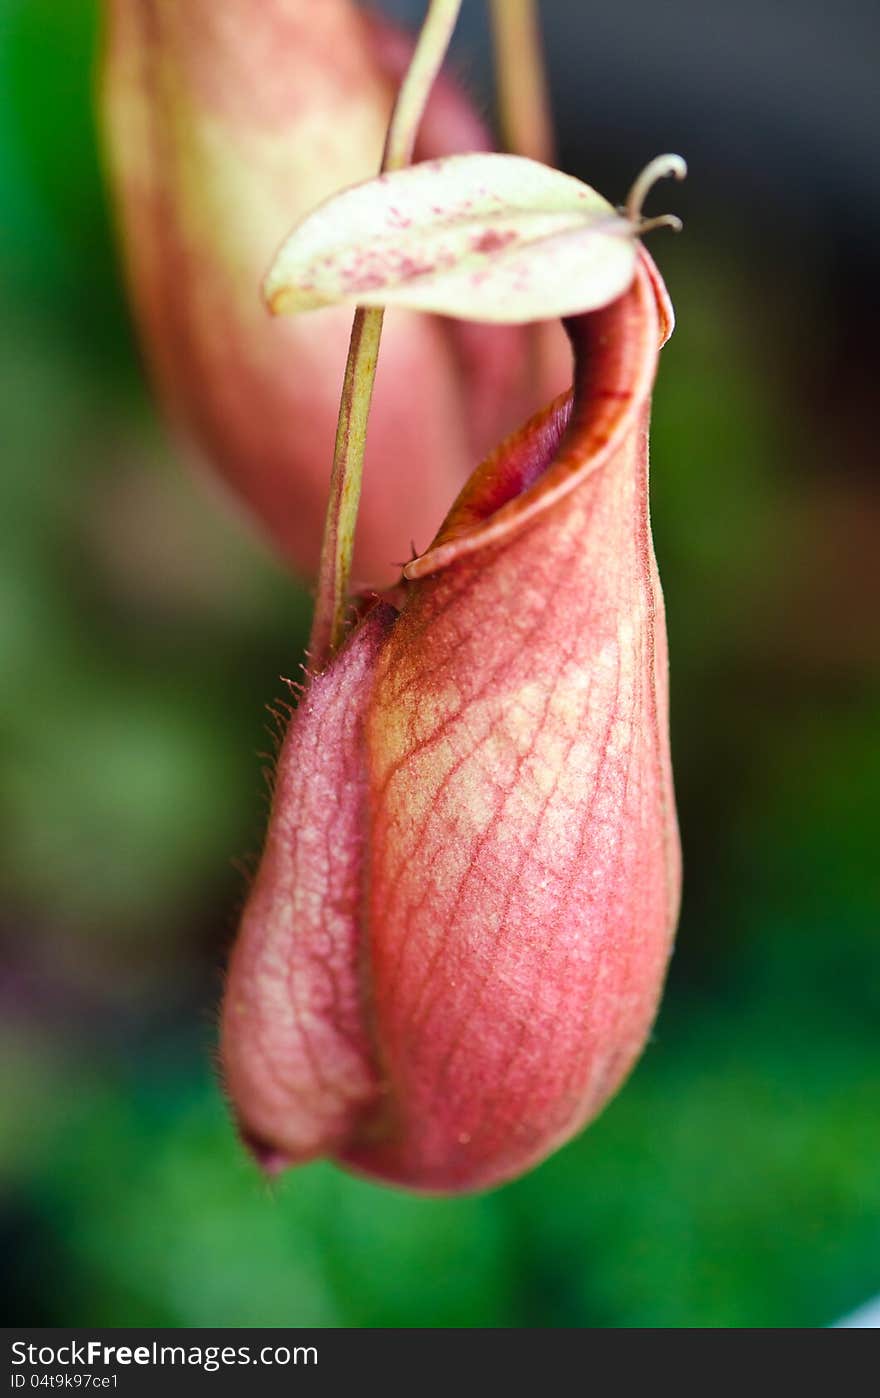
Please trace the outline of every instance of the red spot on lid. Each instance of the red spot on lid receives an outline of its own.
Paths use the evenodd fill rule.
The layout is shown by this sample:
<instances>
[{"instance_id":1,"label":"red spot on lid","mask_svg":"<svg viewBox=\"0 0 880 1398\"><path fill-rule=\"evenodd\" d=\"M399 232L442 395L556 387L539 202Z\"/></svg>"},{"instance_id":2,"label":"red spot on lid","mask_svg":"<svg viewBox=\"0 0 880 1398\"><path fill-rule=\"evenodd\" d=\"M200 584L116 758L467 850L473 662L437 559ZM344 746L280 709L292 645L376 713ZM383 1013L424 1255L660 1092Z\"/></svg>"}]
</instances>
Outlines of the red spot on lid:
<instances>
[{"instance_id":1,"label":"red spot on lid","mask_svg":"<svg viewBox=\"0 0 880 1398\"><path fill-rule=\"evenodd\" d=\"M479 252L490 253L498 250L517 240L517 234L512 230L493 230L489 229L478 236L474 243L474 250Z\"/></svg>"}]
</instances>

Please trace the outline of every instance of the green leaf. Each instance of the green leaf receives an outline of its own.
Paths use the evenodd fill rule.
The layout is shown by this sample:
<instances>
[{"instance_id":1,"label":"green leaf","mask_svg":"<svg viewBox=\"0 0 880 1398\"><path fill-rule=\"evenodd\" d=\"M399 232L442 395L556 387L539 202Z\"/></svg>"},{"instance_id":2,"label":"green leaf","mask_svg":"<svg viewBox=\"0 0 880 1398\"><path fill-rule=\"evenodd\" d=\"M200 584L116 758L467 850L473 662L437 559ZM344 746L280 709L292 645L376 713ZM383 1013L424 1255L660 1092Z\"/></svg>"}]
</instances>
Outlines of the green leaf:
<instances>
[{"instance_id":1,"label":"green leaf","mask_svg":"<svg viewBox=\"0 0 880 1398\"><path fill-rule=\"evenodd\" d=\"M273 313L299 312L337 304L405 307L479 321L521 323L586 312L611 302L627 289L634 274L638 229L592 188L565 174L526 158L497 154L469 154L435 160L383 175L340 192L315 209L298 225L280 250L263 286L266 300Z\"/></svg>"}]
</instances>

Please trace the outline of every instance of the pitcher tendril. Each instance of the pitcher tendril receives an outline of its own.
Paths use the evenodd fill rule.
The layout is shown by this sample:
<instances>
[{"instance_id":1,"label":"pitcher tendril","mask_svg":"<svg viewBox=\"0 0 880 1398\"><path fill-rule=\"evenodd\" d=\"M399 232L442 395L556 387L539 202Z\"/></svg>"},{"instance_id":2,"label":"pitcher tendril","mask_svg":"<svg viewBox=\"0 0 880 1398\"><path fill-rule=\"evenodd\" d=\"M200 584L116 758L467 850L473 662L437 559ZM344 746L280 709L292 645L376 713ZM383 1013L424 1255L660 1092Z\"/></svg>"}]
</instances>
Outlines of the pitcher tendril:
<instances>
[{"instance_id":1,"label":"pitcher tendril","mask_svg":"<svg viewBox=\"0 0 880 1398\"><path fill-rule=\"evenodd\" d=\"M495 62L498 116L501 137L506 150L549 164L553 163L555 142L536 0L489 0Z\"/></svg>"},{"instance_id":2,"label":"pitcher tendril","mask_svg":"<svg viewBox=\"0 0 880 1398\"><path fill-rule=\"evenodd\" d=\"M360 498L367 429L383 323L383 309L358 309L355 313L341 399L324 536L322 546L315 611L308 649L310 670L323 670L343 640L356 523ZM445 57L460 10L461 0L431 0L409 68L397 96L388 131L382 165L383 172L400 169L410 162L420 122L434 82Z\"/></svg>"}]
</instances>

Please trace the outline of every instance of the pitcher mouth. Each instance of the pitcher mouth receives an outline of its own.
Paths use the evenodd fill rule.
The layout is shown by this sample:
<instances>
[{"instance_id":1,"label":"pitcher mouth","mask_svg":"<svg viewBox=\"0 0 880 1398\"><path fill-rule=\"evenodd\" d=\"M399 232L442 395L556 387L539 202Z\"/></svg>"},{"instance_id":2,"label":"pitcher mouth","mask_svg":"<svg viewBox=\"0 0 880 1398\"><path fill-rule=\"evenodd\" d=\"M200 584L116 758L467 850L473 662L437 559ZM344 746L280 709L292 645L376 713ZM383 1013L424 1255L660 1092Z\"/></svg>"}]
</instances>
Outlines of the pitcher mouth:
<instances>
[{"instance_id":1,"label":"pitcher mouth","mask_svg":"<svg viewBox=\"0 0 880 1398\"><path fill-rule=\"evenodd\" d=\"M613 457L648 396L656 369L657 351L669 338L674 322L668 297L648 252L640 248L634 283L622 297L602 308L565 321L574 352L574 387L505 441L476 471L460 494L430 548L403 568L407 582L431 575L478 550L506 540L557 503Z\"/></svg>"}]
</instances>

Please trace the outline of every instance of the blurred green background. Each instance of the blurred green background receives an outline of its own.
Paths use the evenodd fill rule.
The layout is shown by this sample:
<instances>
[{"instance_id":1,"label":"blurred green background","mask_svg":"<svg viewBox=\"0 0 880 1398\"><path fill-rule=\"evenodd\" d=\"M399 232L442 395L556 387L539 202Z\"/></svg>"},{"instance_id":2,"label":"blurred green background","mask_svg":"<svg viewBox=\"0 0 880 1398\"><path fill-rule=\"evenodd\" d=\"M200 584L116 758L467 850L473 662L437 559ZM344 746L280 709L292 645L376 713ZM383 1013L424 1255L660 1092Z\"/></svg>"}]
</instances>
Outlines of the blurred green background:
<instances>
[{"instance_id":1,"label":"blurred green background","mask_svg":"<svg viewBox=\"0 0 880 1398\"><path fill-rule=\"evenodd\" d=\"M622 3L583 40L593 75L572 75L563 4L546 6L565 164L613 193L659 148L694 154L683 238L656 242L680 321L663 361L655 403L653 515L670 621L674 747L686 866L685 905L668 990L654 1038L629 1085L589 1131L526 1179L476 1200L419 1201L316 1164L267 1187L235 1141L214 1076L215 1008L248 860L259 847L267 794L261 772L279 674L296 673L309 601L174 453L142 380L118 278L98 166L90 94L96 12L91 0L0 0L0 431L3 443L0 576L0 768L2 943L0 1058L0 1265L7 1322L50 1325L671 1326L825 1325L880 1290L880 980L878 973L878 488L874 469L877 199L839 129L864 133L862 5L836 7L836 48L789 6L791 68L774 67L775 39L739 20L744 52L767 54L737 83L734 48L715 52L687 3L663 11L686 38L682 75L659 73L646 7ZM478 86L485 34L466 27L458 62ZM633 94L619 120L606 90ZM825 73L817 96L810 61Z\"/></svg>"}]
</instances>

